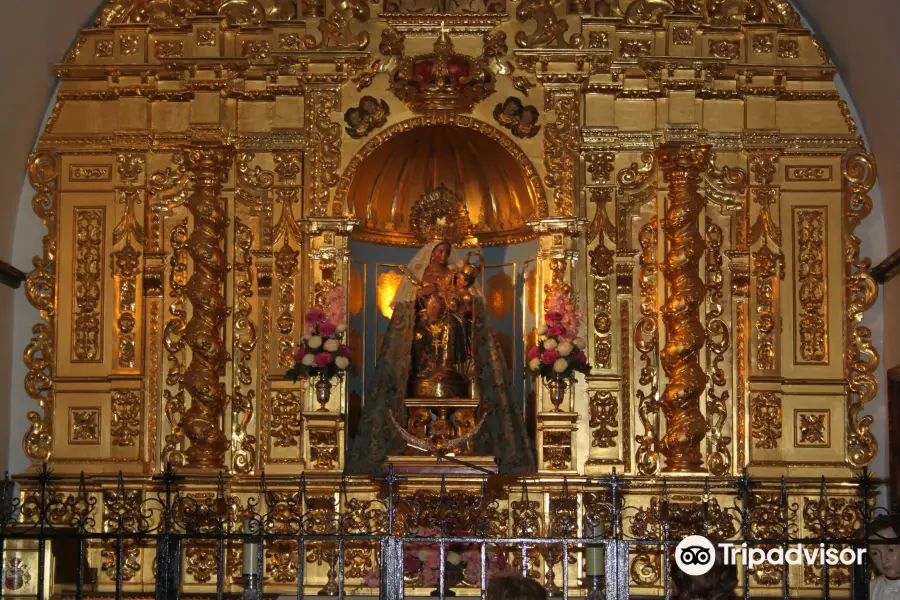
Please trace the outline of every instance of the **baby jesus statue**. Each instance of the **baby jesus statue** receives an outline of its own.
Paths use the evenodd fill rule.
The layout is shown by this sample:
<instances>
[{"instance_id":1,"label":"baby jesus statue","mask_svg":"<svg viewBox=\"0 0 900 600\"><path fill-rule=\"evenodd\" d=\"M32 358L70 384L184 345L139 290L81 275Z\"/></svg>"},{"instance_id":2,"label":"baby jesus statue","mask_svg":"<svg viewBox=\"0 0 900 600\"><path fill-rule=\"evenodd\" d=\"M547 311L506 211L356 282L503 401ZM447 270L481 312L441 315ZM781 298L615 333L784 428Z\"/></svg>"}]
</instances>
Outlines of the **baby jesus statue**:
<instances>
[{"instance_id":1,"label":"baby jesus statue","mask_svg":"<svg viewBox=\"0 0 900 600\"><path fill-rule=\"evenodd\" d=\"M890 539L891 543L883 544L870 544L868 553L879 575L870 582L870 600L877 600L900 599L900 519L896 516L880 516L873 521L869 529L869 541L883 541Z\"/></svg>"}]
</instances>

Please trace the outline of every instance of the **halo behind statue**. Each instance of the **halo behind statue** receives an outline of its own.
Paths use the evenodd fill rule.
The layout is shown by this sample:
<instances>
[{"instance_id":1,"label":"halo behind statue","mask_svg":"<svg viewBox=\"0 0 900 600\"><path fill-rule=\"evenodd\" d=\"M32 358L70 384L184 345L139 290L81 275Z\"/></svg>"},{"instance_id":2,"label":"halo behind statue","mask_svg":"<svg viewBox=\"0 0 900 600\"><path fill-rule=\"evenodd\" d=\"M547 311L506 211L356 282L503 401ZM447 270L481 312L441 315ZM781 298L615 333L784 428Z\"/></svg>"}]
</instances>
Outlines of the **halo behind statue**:
<instances>
[{"instance_id":1,"label":"halo behind statue","mask_svg":"<svg viewBox=\"0 0 900 600\"><path fill-rule=\"evenodd\" d=\"M423 194L411 207L409 216L410 228L417 242L423 244L433 241L446 241L451 243L455 246L475 246L478 240L473 235L474 230L464 203L458 195L441 183L438 187Z\"/></svg>"}]
</instances>

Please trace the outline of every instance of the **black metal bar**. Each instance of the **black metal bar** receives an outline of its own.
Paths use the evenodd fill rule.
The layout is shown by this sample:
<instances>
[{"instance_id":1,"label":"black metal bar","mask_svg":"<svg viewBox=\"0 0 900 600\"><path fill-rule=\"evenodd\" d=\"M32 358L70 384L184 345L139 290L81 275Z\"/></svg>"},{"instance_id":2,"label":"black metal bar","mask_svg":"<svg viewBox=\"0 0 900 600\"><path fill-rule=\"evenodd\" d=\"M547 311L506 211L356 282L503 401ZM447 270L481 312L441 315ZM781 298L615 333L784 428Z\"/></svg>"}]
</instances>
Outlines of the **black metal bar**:
<instances>
[{"instance_id":1,"label":"black metal bar","mask_svg":"<svg viewBox=\"0 0 900 600\"><path fill-rule=\"evenodd\" d=\"M46 521L48 513L47 490L51 477L51 473L46 463L43 463L39 478L40 482L40 516L39 518L41 535L38 541L38 559L39 557L38 572L37 597L43 599L44 593L45 579L46 575L45 570L46 545L47 539L44 535L46 526L51 524Z\"/></svg>"},{"instance_id":2,"label":"black metal bar","mask_svg":"<svg viewBox=\"0 0 900 600\"><path fill-rule=\"evenodd\" d=\"M662 518L661 527L661 540L665 543L662 545L663 561L663 576L664 596L665 600L670 600L670 577L671 573L670 556L668 543L670 540L670 529L668 499L668 483L667 478L663 477L662 481L660 503L660 513Z\"/></svg>"}]
</instances>

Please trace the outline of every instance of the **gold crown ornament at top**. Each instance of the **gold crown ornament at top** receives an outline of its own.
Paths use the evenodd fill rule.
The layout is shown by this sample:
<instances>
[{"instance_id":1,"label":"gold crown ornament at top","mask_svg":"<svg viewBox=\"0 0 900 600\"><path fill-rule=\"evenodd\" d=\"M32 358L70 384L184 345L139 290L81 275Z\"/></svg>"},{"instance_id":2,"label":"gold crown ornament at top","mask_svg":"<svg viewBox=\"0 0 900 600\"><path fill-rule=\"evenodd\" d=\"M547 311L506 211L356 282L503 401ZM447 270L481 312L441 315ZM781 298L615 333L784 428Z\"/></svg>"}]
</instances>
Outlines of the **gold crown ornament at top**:
<instances>
[{"instance_id":1,"label":"gold crown ornament at top","mask_svg":"<svg viewBox=\"0 0 900 600\"><path fill-rule=\"evenodd\" d=\"M494 92L495 77L484 58L475 58L455 53L449 34L442 26L440 33L433 47L432 53L410 57L403 57L392 74L391 87L394 94L416 112L432 112L436 111L469 112L478 103Z\"/></svg>"},{"instance_id":2,"label":"gold crown ornament at top","mask_svg":"<svg viewBox=\"0 0 900 600\"><path fill-rule=\"evenodd\" d=\"M436 188L423 194L411 207L409 217L410 228L417 242L424 244L431 241L446 241L456 245L470 245L473 240L472 236L473 228L463 201L442 183Z\"/></svg>"}]
</instances>

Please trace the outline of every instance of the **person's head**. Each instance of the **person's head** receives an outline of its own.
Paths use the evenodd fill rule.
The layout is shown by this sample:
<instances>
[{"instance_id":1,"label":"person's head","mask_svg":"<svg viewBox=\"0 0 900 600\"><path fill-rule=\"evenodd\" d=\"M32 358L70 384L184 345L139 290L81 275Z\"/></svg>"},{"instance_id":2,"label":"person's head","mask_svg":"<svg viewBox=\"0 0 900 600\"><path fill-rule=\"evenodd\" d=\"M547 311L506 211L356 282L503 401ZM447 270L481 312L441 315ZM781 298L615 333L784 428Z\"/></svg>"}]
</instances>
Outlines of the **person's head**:
<instances>
[{"instance_id":1,"label":"person's head","mask_svg":"<svg viewBox=\"0 0 900 600\"><path fill-rule=\"evenodd\" d=\"M438 320L443 316L446 306L444 299L439 294L435 293L428 296L425 306L426 306L426 313L429 319L434 320Z\"/></svg>"},{"instance_id":2,"label":"person's head","mask_svg":"<svg viewBox=\"0 0 900 600\"><path fill-rule=\"evenodd\" d=\"M885 544L871 544L868 551L874 565L880 574L892 579L900 578L900 518L893 516L884 515L875 519L869 526L869 540L876 541L891 540L895 543Z\"/></svg>"},{"instance_id":3,"label":"person's head","mask_svg":"<svg viewBox=\"0 0 900 600\"><path fill-rule=\"evenodd\" d=\"M520 576L507 576L492 578L488 583L486 591L486 600L547 600L547 595L546 590L537 582L531 579Z\"/></svg>"},{"instance_id":4,"label":"person's head","mask_svg":"<svg viewBox=\"0 0 900 600\"><path fill-rule=\"evenodd\" d=\"M722 600L734 598L734 590L738 583L737 574L737 568L734 564L726 565L725 561L724 550L718 546L718 540L711 540L716 547L715 554L715 561L711 569L703 575L692 576L685 573L675 565L672 571L672 581L674 589L672 596L673 600Z\"/></svg>"},{"instance_id":5,"label":"person's head","mask_svg":"<svg viewBox=\"0 0 900 600\"><path fill-rule=\"evenodd\" d=\"M455 286L458 288L467 288L471 287L474 283L475 279L472 275L464 271L460 271L456 276L455 281Z\"/></svg>"},{"instance_id":6,"label":"person's head","mask_svg":"<svg viewBox=\"0 0 900 600\"><path fill-rule=\"evenodd\" d=\"M447 242L439 242L432 251L431 256L431 263L446 266L451 250L451 245Z\"/></svg>"}]
</instances>

